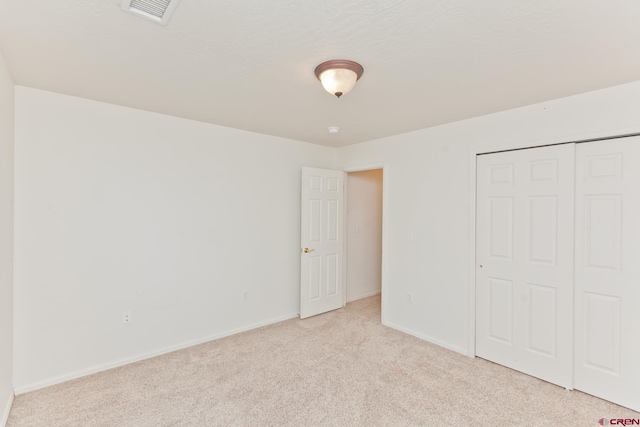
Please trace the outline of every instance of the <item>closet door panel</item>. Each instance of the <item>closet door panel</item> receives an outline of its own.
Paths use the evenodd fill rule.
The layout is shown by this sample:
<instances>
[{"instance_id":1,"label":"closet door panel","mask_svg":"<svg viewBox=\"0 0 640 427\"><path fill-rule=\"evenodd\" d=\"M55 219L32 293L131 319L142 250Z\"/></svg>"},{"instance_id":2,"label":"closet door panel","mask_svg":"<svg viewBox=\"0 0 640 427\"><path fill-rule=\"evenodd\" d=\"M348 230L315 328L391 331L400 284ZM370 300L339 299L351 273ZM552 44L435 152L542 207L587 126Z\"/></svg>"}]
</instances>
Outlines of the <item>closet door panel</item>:
<instances>
[{"instance_id":1,"label":"closet door panel","mask_svg":"<svg viewBox=\"0 0 640 427\"><path fill-rule=\"evenodd\" d=\"M574 144L511 151L477 156L477 203L476 336L476 355L568 388L572 386L573 259L574 155Z\"/></svg>"},{"instance_id":2,"label":"closet door panel","mask_svg":"<svg viewBox=\"0 0 640 427\"><path fill-rule=\"evenodd\" d=\"M576 144L576 225L575 312L575 388L588 393L640 411L640 137Z\"/></svg>"}]
</instances>

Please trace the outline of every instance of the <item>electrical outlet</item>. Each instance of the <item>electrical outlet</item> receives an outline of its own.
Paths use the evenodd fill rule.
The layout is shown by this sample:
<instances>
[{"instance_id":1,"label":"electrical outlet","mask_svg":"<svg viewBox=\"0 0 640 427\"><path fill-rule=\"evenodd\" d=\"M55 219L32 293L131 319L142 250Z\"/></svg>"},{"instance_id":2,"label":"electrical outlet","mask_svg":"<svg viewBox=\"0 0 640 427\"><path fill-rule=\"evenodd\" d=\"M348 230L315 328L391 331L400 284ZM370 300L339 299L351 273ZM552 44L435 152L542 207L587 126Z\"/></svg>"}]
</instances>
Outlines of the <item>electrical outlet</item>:
<instances>
[{"instance_id":1,"label":"electrical outlet","mask_svg":"<svg viewBox=\"0 0 640 427\"><path fill-rule=\"evenodd\" d=\"M248 290L244 290L243 293L243 300L245 300L245 301L249 299Z\"/></svg>"},{"instance_id":2,"label":"electrical outlet","mask_svg":"<svg viewBox=\"0 0 640 427\"><path fill-rule=\"evenodd\" d=\"M129 324L131 321L131 313L130 311L126 311L122 313L122 319L121 317L122 323L123 324Z\"/></svg>"}]
</instances>

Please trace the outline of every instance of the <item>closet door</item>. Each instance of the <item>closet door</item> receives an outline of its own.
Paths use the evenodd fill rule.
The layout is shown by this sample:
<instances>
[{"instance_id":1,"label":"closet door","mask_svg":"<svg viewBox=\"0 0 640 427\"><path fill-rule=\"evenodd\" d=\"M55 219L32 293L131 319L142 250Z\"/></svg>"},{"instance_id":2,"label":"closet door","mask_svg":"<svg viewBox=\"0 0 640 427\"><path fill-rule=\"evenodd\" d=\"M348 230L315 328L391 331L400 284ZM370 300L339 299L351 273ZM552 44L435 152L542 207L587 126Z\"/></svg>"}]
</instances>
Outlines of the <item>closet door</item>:
<instances>
[{"instance_id":1,"label":"closet door","mask_svg":"<svg viewBox=\"0 0 640 427\"><path fill-rule=\"evenodd\" d=\"M567 388L572 388L573 303L574 181L574 144L561 145L481 155L477 157L476 316L476 355Z\"/></svg>"},{"instance_id":2,"label":"closet door","mask_svg":"<svg viewBox=\"0 0 640 427\"><path fill-rule=\"evenodd\" d=\"M640 411L640 137L632 137L622 139L576 144L576 198L575 343L575 388L616 403Z\"/></svg>"}]
</instances>

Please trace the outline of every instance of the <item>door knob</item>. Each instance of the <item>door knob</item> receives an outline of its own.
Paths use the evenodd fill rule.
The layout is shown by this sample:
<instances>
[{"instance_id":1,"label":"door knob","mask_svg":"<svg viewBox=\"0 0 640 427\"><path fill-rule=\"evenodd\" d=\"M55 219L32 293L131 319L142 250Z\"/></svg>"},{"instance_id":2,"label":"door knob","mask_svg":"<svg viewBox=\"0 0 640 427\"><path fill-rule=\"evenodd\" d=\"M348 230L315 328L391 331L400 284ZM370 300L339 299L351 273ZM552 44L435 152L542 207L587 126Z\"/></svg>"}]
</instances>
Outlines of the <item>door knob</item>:
<instances>
[{"instance_id":1,"label":"door knob","mask_svg":"<svg viewBox=\"0 0 640 427\"><path fill-rule=\"evenodd\" d=\"M305 253L313 252L315 249L304 248L303 251Z\"/></svg>"}]
</instances>

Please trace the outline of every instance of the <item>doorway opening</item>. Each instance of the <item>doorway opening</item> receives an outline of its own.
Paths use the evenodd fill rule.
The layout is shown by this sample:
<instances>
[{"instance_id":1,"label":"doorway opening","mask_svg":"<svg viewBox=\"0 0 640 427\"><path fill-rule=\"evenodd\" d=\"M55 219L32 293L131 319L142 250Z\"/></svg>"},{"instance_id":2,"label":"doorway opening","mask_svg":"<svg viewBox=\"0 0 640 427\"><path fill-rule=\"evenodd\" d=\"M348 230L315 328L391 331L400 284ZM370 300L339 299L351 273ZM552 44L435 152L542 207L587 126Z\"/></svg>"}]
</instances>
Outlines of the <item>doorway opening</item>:
<instances>
[{"instance_id":1,"label":"doorway opening","mask_svg":"<svg viewBox=\"0 0 640 427\"><path fill-rule=\"evenodd\" d=\"M346 236L346 304L365 298L381 295L382 287L382 245L383 179L383 169L347 172L347 196L345 238Z\"/></svg>"}]
</instances>

